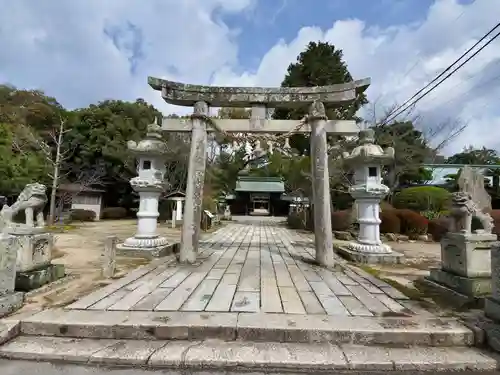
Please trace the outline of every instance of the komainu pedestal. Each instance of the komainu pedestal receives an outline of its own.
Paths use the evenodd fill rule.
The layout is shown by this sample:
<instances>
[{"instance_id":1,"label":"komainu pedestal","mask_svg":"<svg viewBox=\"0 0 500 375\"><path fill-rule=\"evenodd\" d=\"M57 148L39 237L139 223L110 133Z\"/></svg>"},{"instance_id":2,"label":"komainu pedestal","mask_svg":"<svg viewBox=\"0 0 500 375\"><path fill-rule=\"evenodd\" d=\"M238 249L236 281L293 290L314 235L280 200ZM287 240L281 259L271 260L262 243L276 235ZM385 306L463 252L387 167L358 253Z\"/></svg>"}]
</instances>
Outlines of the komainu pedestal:
<instances>
[{"instance_id":1,"label":"komainu pedestal","mask_svg":"<svg viewBox=\"0 0 500 375\"><path fill-rule=\"evenodd\" d=\"M493 321L489 327L485 328L485 332L487 336L488 343L495 351L500 351L500 243L496 242L491 247L491 296L485 299L485 305L484 307L485 315Z\"/></svg>"},{"instance_id":2,"label":"komainu pedestal","mask_svg":"<svg viewBox=\"0 0 500 375\"><path fill-rule=\"evenodd\" d=\"M43 209L47 201L45 185L34 183L26 186L12 206L4 206L0 213L1 232L12 238L12 246L16 252L16 264L15 268L16 274L15 282L16 290L27 291L34 289L63 277L65 273L63 265L55 265L51 263L53 243L53 234L47 231L43 215ZM24 222L17 217L23 213L25 217Z\"/></svg>"},{"instance_id":3,"label":"komainu pedestal","mask_svg":"<svg viewBox=\"0 0 500 375\"><path fill-rule=\"evenodd\" d=\"M490 249L492 244L497 241L497 236L492 234L479 234L449 233L441 240L441 255L442 265L440 269L431 269L427 280L455 292L459 299L461 295L464 301L473 300L490 294L491 290L491 266Z\"/></svg>"},{"instance_id":4,"label":"komainu pedestal","mask_svg":"<svg viewBox=\"0 0 500 375\"><path fill-rule=\"evenodd\" d=\"M482 303L485 297L491 293L491 247L497 242L497 235L492 234L492 219L490 215L482 211L473 200L473 194L465 190L452 193L451 206L451 219L449 231L441 240L441 269L431 269L429 277L424 278L424 285L429 286L441 293L444 297L448 297L450 303L457 305L468 305ZM484 228L472 231L472 217L477 217Z\"/></svg>"}]
</instances>

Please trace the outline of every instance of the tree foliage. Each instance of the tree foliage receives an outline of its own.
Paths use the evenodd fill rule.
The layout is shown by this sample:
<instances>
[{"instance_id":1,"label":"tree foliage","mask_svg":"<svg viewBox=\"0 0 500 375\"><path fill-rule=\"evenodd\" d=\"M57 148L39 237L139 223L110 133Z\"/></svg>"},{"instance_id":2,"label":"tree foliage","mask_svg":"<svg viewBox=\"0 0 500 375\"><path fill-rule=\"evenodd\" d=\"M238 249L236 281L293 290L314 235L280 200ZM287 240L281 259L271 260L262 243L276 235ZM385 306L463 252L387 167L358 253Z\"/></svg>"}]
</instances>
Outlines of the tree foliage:
<instances>
[{"instance_id":1,"label":"tree foliage","mask_svg":"<svg viewBox=\"0 0 500 375\"><path fill-rule=\"evenodd\" d=\"M38 181L45 184L49 181L48 176L49 166L46 164L44 154L37 150L31 150L22 151L15 148L15 124L4 123L0 123L0 174L2 177L0 180L0 195L13 196L20 192L26 184Z\"/></svg>"},{"instance_id":2,"label":"tree foliage","mask_svg":"<svg viewBox=\"0 0 500 375\"><path fill-rule=\"evenodd\" d=\"M400 186L405 186L423 183L432 179L432 172L420 166L434 156L434 151L429 145L422 132L416 128L412 121L406 121L402 122L394 122L390 124L379 125L374 127L376 141L382 148L391 147L395 148L395 158L392 164L388 167L389 172L385 179L388 186L393 190Z\"/></svg>"},{"instance_id":3,"label":"tree foliage","mask_svg":"<svg viewBox=\"0 0 500 375\"><path fill-rule=\"evenodd\" d=\"M289 65L287 72L281 86L284 87L311 87L346 83L354 81L343 59L343 52L328 42L310 42L305 50L297 56L297 61ZM355 115L359 108L368 102L364 94L360 94L352 104L336 107L326 104L325 107L328 118L333 119L349 120L354 119L359 120ZM279 119L288 119L301 120L308 112L307 105L291 109L285 108L278 108L274 113L274 118ZM309 137L297 134L291 137L290 142L291 146L296 149L302 154L309 153Z\"/></svg>"}]
</instances>

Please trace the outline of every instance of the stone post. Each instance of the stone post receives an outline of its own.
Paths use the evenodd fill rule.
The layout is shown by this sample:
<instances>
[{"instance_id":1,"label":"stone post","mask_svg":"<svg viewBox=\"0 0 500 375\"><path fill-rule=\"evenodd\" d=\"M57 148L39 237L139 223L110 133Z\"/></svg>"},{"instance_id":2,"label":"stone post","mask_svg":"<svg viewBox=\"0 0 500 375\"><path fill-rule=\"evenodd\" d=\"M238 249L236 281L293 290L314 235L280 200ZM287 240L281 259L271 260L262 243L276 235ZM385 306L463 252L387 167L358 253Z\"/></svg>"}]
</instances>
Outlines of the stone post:
<instances>
[{"instance_id":1,"label":"stone post","mask_svg":"<svg viewBox=\"0 0 500 375\"><path fill-rule=\"evenodd\" d=\"M191 263L195 262L198 250L202 208L202 203L207 153L207 136L205 118L209 113L209 108L207 102L197 102L194 106L194 112L192 116L192 136L188 170L185 205L182 230L179 261L183 263Z\"/></svg>"},{"instance_id":2,"label":"stone post","mask_svg":"<svg viewBox=\"0 0 500 375\"><path fill-rule=\"evenodd\" d=\"M175 208L176 216L176 220L177 220L181 221L183 217L183 202L181 198L178 198L176 201L176 210Z\"/></svg>"},{"instance_id":3,"label":"stone post","mask_svg":"<svg viewBox=\"0 0 500 375\"><path fill-rule=\"evenodd\" d=\"M23 300L23 293L13 291L15 287L16 273L17 249L16 243L15 245L16 238L10 235L0 234L0 318L16 310L22 306Z\"/></svg>"},{"instance_id":4,"label":"stone post","mask_svg":"<svg viewBox=\"0 0 500 375\"><path fill-rule=\"evenodd\" d=\"M116 248L117 236L107 236L105 240L104 247L103 259L102 268L102 273L103 277L108 278L112 278L115 272L116 262Z\"/></svg>"},{"instance_id":5,"label":"stone post","mask_svg":"<svg viewBox=\"0 0 500 375\"><path fill-rule=\"evenodd\" d=\"M326 266L330 266L334 264L333 246L333 237L331 219L331 205L328 162L327 139L325 128L327 118L323 103L316 101L310 107L308 121L311 127L311 161L313 197L314 207L314 224L316 260L319 264Z\"/></svg>"},{"instance_id":6,"label":"stone post","mask_svg":"<svg viewBox=\"0 0 500 375\"><path fill-rule=\"evenodd\" d=\"M124 243L117 246L118 251L127 255L136 255L150 257L156 257L165 256L171 247L168 245L168 240L157 233L157 220L159 216L158 207L160 195L165 189L164 175L166 171L164 156L167 151L166 145L163 141L160 133L161 129L156 123L148 126L148 132L146 137L138 143L129 140L128 148L137 155L138 163L138 176L131 179L130 183L133 189L138 192L140 201L137 216L138 220L137 225L137 233L132 237L126 239Z\"/></svg>"},{"instance_id":7,"label":"stone post","mask_svg":"<svg viewBox=\"0 0 500 375\"><path fill-rule=\"evenodd\" d=\"M484 330L487 336L488 343L495 351L500 352L500 242L494 242L491 246L490 255L491 253L491 297L485 299L485 303L484 310L487 317L493 320L493 324Z\"/></svg>"}]
</instances>

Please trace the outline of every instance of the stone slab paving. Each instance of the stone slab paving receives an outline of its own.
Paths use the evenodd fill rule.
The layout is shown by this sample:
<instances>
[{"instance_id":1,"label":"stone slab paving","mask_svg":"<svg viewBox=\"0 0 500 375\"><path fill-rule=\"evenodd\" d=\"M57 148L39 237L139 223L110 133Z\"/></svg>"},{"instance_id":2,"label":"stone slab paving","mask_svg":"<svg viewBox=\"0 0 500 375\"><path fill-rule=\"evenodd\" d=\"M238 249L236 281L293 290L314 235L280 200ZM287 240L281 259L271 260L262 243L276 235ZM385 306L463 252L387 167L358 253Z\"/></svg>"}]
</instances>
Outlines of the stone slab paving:
<instances>
[{"instance_id":1,"label":"stone slab paving","mask_svg":"<svg viewBox=\"0 0 500 375\"><path fill-rule=\"evenodd\" d=\"M134 271L125 277L71 304L68 309L124 311L248 312L350 316L387 316L402 314L425 313L419 306L394 288L359 269L348 265L339 257L337 266L329 270L314 265L314 243L310 236L288 229L278 224L254 219L254 223L232 223L220 229L202 243L197 263L193 265L180 265L171 261L158 261Z\"/></svg>"}]
</instances>

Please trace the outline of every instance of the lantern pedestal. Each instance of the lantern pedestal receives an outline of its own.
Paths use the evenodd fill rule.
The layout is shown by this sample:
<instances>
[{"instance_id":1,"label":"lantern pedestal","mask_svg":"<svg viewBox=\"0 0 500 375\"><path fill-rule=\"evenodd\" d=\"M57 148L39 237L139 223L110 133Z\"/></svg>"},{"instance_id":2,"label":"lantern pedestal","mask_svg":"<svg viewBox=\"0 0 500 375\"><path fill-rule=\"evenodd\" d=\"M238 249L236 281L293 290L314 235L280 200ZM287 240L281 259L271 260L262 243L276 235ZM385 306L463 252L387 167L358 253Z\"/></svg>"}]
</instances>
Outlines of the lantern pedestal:
<instances>
[{"instance_id":1,"label":"lantern pedestal","mask_svg":"<svg viewBox=\"0 0 500 375\"><path fill-rule=\"evenodd\" d=\"M344 160L354 171L354 185L349 188L350 195L354 198L357 209L357 222L359 226L359 232L357 240L337 247L338 252L350 259L362 263L401 263L402 254L394 253L390 246L382 243L380 233L380 202L389 192L389 188L382 183L382 166L389 163L394 157L394 149L389 149L385 151L379 146L374 143L374 133L372 129L360 131L358 145L351 154L345 153Z\"/></svg>"},{"instance_id":2,"label":"lantern pedestal","mask_svg":"<svg viewBox=\"0 0 500 375\"><path fill-rule=\"evenodd\" d=\"M125 240L124 243L117 245L117 252L122 255L127 256L153 258L165 256L174 251L175 245L169 244L168 240L157 233L157 222L159 215L158 209L159 197L165 189L167 184L164 181L164 175L166 171L164 160L164 155L166 152L166 144L161 140L160 128L156 123L149 126L147 137L138 143L131 141L128 144L128 148L137 155L138 163L138 176L131 179L130 183L133 190L139 194L139 209L137 215L137 231L135 235Z\"/></svg>"}]
</instances>

